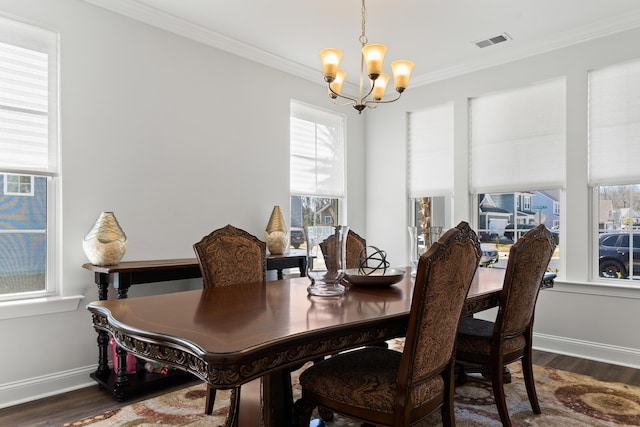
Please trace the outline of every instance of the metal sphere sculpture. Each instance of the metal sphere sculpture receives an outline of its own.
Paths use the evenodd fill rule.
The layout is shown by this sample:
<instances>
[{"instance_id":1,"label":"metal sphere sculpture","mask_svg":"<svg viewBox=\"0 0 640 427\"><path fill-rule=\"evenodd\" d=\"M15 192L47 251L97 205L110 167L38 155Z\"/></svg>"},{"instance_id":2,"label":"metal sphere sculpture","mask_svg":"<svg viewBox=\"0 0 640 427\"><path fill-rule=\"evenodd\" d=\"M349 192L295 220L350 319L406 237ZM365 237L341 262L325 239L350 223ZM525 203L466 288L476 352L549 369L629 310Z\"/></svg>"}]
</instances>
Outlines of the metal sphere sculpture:
<instances>
[{"instance_id":1,"label":"metal sphere sculpture","mask_svg":"<svg viewBox=\"0 0 640 427\"><path fill-rule=\"evenodd\" d=\"M386 259L387 253L374 246L367 246L360 251L358 258L358 270L360 274L369 275L381 271L383 276L390 264ZM367 249L371 247L372 251L367 251ZM367 252L370 254L367 256Z\"/></svg>"}]
</instances>

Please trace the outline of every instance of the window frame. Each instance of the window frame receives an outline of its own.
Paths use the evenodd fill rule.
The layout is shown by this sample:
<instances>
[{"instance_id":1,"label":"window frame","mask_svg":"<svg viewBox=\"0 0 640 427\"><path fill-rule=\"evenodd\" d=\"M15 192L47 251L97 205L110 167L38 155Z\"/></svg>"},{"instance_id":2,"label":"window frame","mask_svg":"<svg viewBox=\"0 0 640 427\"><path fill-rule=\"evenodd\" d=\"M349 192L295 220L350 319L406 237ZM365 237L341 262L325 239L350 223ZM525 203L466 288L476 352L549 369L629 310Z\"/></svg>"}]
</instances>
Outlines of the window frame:
<instances>
[{"instance_id":1,"label":"window frame","mask_svg":"<svg viewBox=\"0 0 640 427\"><path fill-rule=\"evenodd\" d=\"M637 109L629 109L628 105L636 105L640 97L640 59L609 64L603 67L587 70L587 91L588 175L587 184L590 189L590 199L592 213L591 226L591 247L590 255L591 268L590 281L605 287L636 288L640 278L633 280L633 250L629 255L629 277L625 279L600 277L600 249L599 242L601 233L610 232L625 232L622 227L610 229L606 227L601 227L601 206L600 194L602 188L614 186L640 186L640 175L636 166L636 160L639 153L635 136L640 125L640 116ZM625 153L614 166L602 161L603 153ZM629 188L629 202L631 208L633 200L632 188ZM633 234L635 226L629 227L629 234Z\"/></svg>"},{"instance_id":2,"label":"window frame","mask_svg":"<svg viewBox=\"0 0 640 427\"><path fill-rule=\"evenodd\" d=\"M62 244L59 238L61 226L60 180L59 161L60 156L59 135L59 34L52 30L0 16L2 27L0 31L0 42L8 46L9 51L15 47L46 55L47 88L46 93L46 111L34 110L34 114L46 118L46 156L43 163L32 164L21 162L0 164L0 175L30 175L32 183L31 190L35 191L35 177L42 177L46 179L46 247L45 280L44 289L30 292L23 292L0 295L0 319L5 319L76 310L83 295L64 295L62 284ZM10 102L0 107L4 112L31 113L29 109L16 108Z\"/></svg>"},{"instance_id":3,"label":"window frame","mask_svg":"<svg viewBox=\"0 0 640 427\"><path fill-rule=\"evenodd\" d=\"M14 174L6 173L3 180L4 186L4 195L19 196L34 196L34 176L30 175ZM9 190L9 181L8 183L10 177L16 177L20 178L27 177L29 178L29 191L27 192L18 191L16 192ZM20 190L23 185L21 181L18 185L18 190Z\"/></svg>"},{"instance_id":4,"label":"window frame","mask_svg":"<svg viewBox=\"0 0 640 427\"><path fill-rule=\"evenodd\" d=\"M552 212L560 211L560 205L565 202L564 189L566 182L566 164L567 128L566 108L567 100L567 76L560 76L544 81L468 98L468 120L469 184L472 218L477 231L492 236L489 224L482 224L481 217L480 195L488 196L506 195L507 199L497 198L496 208L512 197L513 208L500 208L510 213L506 224L528 224L535 215L534 208L535 193L540 192L553 201ZM533 151L532 146L538 149L553 147L561 154L552 158L554 166L550 178L546 176L551 162L531 176L522 174L523 167L515 166L526 164L526 158L522 152ZM492 153L499 152L502 158L517 159L513 164L500 162L508 166L502 174L491 173L492 162L487 161L483 149ZM559 257L553 264L557 269L558 277L564 278L565 266L565 257L562 232L557 234ZM538 116L529 114L532 108L545 113ZM558 192L556 200L546 193L550 191ZM496 246L501 245L502 236L498 234ZM561 215L552 227L565 220ZM505 122L507 116L510 120L501 128L495 126Z\"/></svg>"},{"instance_id":5,"label":"window frame","mask_svg":"<svg viewBox=\"0 0 640 427\"><path fill-rule=\"evenodd\" d=\"M600 191L601 187L616 186L640 186L640 182L636 184L625 184L595 185L591 186L591 194L593 209L592 241L591 272L591 280L601 285L613 287L637 287L640 282L640 277L633 279L634 264L637 262L632 249L629 253L627 269L631 270L628 278L609 278L600 276L600 236L604 233L615 233L633 235L632 241L635 249L636 237L636 233L640 233L640 227L635 225L631 226L626 232L622 227L616 228L600 228ZM606 246L611 248L620 246ZM622 237L618 236L617 241ZM627 236L627 243L630 241Z\"/></svg>"}]
</instances>

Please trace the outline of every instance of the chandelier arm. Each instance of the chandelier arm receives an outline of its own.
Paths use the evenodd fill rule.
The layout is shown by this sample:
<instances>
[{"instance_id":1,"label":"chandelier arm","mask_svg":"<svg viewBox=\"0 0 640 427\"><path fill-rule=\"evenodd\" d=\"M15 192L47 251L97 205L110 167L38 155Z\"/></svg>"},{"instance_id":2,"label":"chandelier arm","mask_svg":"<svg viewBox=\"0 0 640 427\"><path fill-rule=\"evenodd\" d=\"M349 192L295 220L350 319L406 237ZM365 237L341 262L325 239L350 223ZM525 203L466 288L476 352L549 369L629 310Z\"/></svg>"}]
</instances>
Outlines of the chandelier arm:
<instances>
[{"instance_id":1,"label":"chandelier arm","mask_svg":"<svg viewBox=\"0 0 640 427\"><path fill-rule=\"evenodd\" d=\"M350 101L354 103L358 104L359 102L357 98L344 95L341 94L336 92L332 89L330 84L328 84L328 88L331 93L332 94L333 94L332 98L338 97L349 100Z\"/></svg>"},{"instance_id":2,"label":"chandelier arm","mask_svg":"<svg viewBox=\"0 0 640 427\"><path fill-rule=\"evenodd\" d=\"M375 86L375 80L374 80L368 93L360 98L360 103L365 103L369 101L366 101L366 98L370 96L373 91L373 90Z\"/></svg>"},{"instance_id":3,"label":"chandelier arm","mask_svg":"<svg viewBox=\"0 0 640 427\"><path fill-rule=\"evenodd\" d=\"M336 96L334 97L339 97L350 100L351 101L357 104L365 104L368 102L376 102L373 100L366 100L367 97L372 93L375 86L375 80L371 88L368 92L367 94L360 98L343 95L340 93L336 92L331 88L330 84L328 84L328 88L331 93L332 94Z\"/></svg>"},{"instance_id":4,"label":"chandelier arm","mask_svg":"<svg viewBox=\"0 0 640 427\"><path fill-rule=\"evenodd\" d=\"M338 98L331 98L332 103L337 106L341 107L346 106L350 106L355 107L353 106L358 105L356 101L350 98L345 98L349 100L346 102L338 102Z\"/></svg>"},{"instance_id":5,"label":"chandelier arm","mask_svg":"<svg viewBox=\"0 0 640 427\"><path fill-rule=\"evenodd\" d=\"M388 100L381 100L377 101L372 99L373 100L368 100L364 102L364 106L365 105L368 107L373 104L382 104L391 103L396 101L400 98L402 94L398 92L398 96L396 98Z\"/></svg>"}]
</instances>

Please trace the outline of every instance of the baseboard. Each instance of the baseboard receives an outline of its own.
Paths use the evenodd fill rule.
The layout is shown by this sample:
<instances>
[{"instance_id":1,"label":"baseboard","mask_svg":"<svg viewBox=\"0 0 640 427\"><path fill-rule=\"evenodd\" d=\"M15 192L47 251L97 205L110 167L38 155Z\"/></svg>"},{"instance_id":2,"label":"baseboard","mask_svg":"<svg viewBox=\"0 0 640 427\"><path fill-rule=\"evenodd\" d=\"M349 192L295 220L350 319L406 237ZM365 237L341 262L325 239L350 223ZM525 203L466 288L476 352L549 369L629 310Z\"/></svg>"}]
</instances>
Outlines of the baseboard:
<instances>
[{"instance_id":1,"label":"baseboard","mask_svg":"<svg viewBox=\"0 0 640 427\"><path fill-rule=\"evenodd\" d=\"M640 369L640 350L581 340L543 334L534 333L533 342L534 349L544 351L596 361L638 369Z\"/></svg>"},{"instance_id":2,"label":"baseboard","mask_svg":"<svg viewBox=\"0 0 640 427\"><path fill-rule=\"evenodd\" d=\"M96 370L97 365L90 366L27 379L28 380L17 381L12 383L0 384L0 409L62 393L94 385L97 384L88 375Z\"/></svg>"}]
</instances>

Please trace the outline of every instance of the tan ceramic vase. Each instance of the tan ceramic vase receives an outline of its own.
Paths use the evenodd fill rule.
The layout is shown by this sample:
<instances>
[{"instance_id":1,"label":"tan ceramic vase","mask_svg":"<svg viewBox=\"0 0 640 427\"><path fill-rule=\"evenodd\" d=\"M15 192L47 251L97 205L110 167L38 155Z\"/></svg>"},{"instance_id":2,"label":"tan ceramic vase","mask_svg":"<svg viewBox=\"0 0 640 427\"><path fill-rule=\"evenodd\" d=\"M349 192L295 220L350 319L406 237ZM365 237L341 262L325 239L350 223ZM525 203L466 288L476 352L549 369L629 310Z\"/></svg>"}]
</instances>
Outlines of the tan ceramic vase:
<instances>
[{"instance_id":1,"label":"tan ceramic vase","mask_svg":"<svg viewBox=\"0 0 640 427\"><path fill-rule=\"evenodd\" d=\"M92 227L83 239L83 248L87 257L92 264L101 266L118 264L126 252L127 242L127 237L121 228L113 212L102 212Z\"/></svg>"},{"instance_id":2,"label":"tan ceramic vase","mask_svg":"<svg viewBox=\"0 0 640 427\"><path fill-rule=\"evenodd\" d=\"M288 248L288 243L289 236L287 227L280 209L276 204L274 207L265 231L265 240L267 248L271 254L278 255L285 253Z\"/></svg>"}]
</instances>

